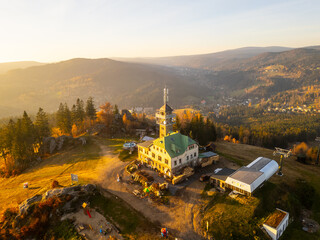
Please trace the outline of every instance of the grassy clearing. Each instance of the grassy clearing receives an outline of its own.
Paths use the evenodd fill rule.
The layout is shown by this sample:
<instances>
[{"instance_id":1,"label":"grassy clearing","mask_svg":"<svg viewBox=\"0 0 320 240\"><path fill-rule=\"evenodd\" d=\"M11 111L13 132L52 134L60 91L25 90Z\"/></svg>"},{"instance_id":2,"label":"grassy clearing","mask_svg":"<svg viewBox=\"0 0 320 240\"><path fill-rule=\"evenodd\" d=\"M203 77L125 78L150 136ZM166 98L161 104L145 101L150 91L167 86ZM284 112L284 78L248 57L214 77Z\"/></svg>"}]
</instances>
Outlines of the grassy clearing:
<instances>
[{"instance_id":1,"label":"grassy clearing","mask_svg":"<svg viewBox=\"0 0 320 240\"><path fill-rule=\"evenodd\" d=\"M119 159L124 162L130 162L137 159L138 157L138 153L139 152L135 151L131 154L130 153L128 150L122 150L119 155Z\"/></svg>"},{"instance_id":2,"label":"grassy clearing","mask_svg":"<svg viewBox=\"0 0 320 240\"><path fill-rule=\"evenodd\" d=\"M99 142L100 142L105 145L106 145L112 149L114 154L119 154L119 159L124 162L130 162L136 159L137 159L138 154L137 151L135 151L131 154L129 154L129 150L124 150L123 147L124 142L137 141L139 140L136 138L121 138L115 139L105 138L99 137Z\"/></svg>"},{"instance_id":3,"label":"grassy clearing","mask_svg":"<svg viewBox=\"0 0 320 240\"><path fill-rule=\"evenodd\" d=\"M36 194L41 194L47 191L51 186L52 180L57 180L61 186L69 186L71 183L70 173L77 174L79 177L79 184L88 183L97 176L96 166L104 161L99 155L100 150L99 146L89 139L85 146L79 146L73 149L64 151L56 154L44 160L38 166L28 169L18 176L9 178L0 178L0 185L1 190L0 201L0 212L9 207L14 207L26 199L31 197ZM29 183L29 189L23 189L22 185L25 181Z\"/></svg>"},{"instance_id":4,"label":"grassy clearing","mask_svg":"<svg viewBox=\"0 0 320 240\"><path fill-rule=\"evenodd\" d=\"M258 219L254 217L255 210L259 203L259 199L255 198L248 199L248 204L243 205L236 201L228 197L227 194L216 194L208 203L208 204L204 211L204 217L202 221L203 229L206 229L206 225L208 220L209 226L208 233L216 239L254 239L254 236L264 237L262 233L257 225Z\"/></svg>"}]
</instances>

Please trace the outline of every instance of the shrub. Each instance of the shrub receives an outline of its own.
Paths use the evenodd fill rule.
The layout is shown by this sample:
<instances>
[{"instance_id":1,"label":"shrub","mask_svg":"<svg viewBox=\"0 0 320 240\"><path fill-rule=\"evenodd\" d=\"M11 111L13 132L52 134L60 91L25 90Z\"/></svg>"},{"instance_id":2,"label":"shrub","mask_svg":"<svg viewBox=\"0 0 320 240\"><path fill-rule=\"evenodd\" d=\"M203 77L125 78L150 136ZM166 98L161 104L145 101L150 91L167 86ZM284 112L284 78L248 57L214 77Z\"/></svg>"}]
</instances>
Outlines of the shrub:
<instances>
[{"instance_id":1,"label":"shrub","mask_svg":"<svg viewBox=\"0 0 320 240\"><path fill-rule=\"evenodd\" d=\"M56 180L54 180L51 185L51 188L55 188L59 187L59 182Z\"/></svg>"}]
</instances>

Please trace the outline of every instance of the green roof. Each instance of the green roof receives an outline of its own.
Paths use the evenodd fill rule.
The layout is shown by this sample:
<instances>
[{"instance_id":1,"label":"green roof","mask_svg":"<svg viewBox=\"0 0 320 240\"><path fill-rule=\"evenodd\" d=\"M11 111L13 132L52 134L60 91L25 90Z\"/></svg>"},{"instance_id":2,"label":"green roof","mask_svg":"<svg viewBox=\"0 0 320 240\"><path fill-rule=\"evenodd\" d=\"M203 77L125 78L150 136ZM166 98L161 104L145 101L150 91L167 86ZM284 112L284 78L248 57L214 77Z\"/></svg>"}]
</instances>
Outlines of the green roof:
<instances>
[{"instance_id":1,"label":"green roof","mask_svg":"<svg viewBox=\"0 0 320 240\"><path fill-rule=\"evenodd\" d=\"M180 134L182 133L174 132L176 133L171 133L165 137L159 138L153 141L153 145L163 148L167 151L171 158L177 157L178 156L182 154L186 151L188 146L196 143L194 140L187 136Z\"/></svg>"}]
</instances>

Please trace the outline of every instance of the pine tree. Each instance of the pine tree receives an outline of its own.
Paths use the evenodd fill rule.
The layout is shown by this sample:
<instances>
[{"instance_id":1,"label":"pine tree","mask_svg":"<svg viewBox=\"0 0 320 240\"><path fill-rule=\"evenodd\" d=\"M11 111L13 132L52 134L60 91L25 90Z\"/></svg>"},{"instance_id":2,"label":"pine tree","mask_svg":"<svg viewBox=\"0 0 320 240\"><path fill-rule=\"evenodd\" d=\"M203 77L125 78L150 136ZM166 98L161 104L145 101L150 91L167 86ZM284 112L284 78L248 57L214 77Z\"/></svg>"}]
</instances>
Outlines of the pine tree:
<instances>
[{"instance_id":1,"label":"pine tree","mask_svg":"<svg viewBox=\"0 0 320 240\"><path fill-rule=\"evenodd\" d=\"M68 134L70 134L71 133L72 125L71 112L68 107L66 103L65 102L64 109L64 132Z\"/></svg>"},{"instance_id":2,"label":"pine tree","mask_svg":"<svg viewBox=\"0 0 320 240\"><path fill-rule=\"evenodd\" d=\"M50 131L48 119L47 115L43 110L42 108L39 108L34 124L37 136L38 143L42 144L43 139L44 137L48 137L50 135Z\"/></svg>"},{"instance_id":3,"label":"pine tree","mask_svg":"<svg viewBox=\"0 0 320 240\"><path fill-rule=\"evenodd\" d=\"M71 110L71 120L73 124L77 122L77 111L76 106L77 105L73 104Z\"/></svg>"},{"instance_id":4,"label":"pine tree","mask_svg":"<svg viewBox=\"0 0 320 240\"><path fill-rule=\"evenodd\" d=\"M119 110L117 105L115 105L114 108L114 113L113 111L114 115L119 114Z\"/></svg>"},{"instance_id":5,"label":"pine tree","mask_svg":"<svg viewBox=\"0 0 320 240\"><path fill-rule=\"evenodd\" d=\"M69 134L71 133L72 125L71 113L66 103L64 104L60 103L59 108L56 115L57 125L63 133Z\"/></svg>"},{"instance_id":6,"label":"pine tree","mask_svg":"<svg viewBox=\"0 0 320 240\"><path fill-rule=\"evenodd\" d=\"M84 105L83 100L82 100L78 98L76 102L76 119L75 123L78 125L80 125L83 121L85 116Z\"/></svg>"},{"instance_id":7,"label":"pine tree","mask_svg":"<svg viewBox=\"0 0 320 240\"><path fill-rule=\"evenodd\" d=\"M96 112L97 112L95 107L94 102L92 97L89 97L86 103L86 116L91 120L95 120L96 118Z\"/></svg>"}]
</instances>

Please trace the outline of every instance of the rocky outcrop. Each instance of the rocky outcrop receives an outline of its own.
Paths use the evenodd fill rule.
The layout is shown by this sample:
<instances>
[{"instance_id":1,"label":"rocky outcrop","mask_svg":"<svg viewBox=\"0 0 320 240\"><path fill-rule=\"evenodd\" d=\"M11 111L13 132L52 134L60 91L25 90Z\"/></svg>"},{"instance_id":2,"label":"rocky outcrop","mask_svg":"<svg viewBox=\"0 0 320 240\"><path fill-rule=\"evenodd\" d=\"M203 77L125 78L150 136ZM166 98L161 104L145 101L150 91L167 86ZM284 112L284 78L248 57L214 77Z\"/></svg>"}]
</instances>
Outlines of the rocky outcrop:
<instances>
[{"instance_id":1,"label":"rocky outcrop","mask_svg":"<svg viewBox=\"0 0 320 240\"><path fill-rule=\"evenodd\" d=\"M73 205L74 206L73 202L76 202L79 198L80 196L92 194L93 193L97 190L96 185L92 184L86 184L88 185L79 186L75 186L63 188L59 188L48 190L45 194L41 195L36 195L28 199L27 199L19 205L19 210L20 214L19 215L26 213L28 214L31 206L35 203L44 200L46 200L55 196L60 197L66 195L70 195L72 196L72 200L66 203L62 209L63 212L72 212L74 209Z\"/></svg>"},{"instance_id":2,"label":"rocky outcrop","mask_svg":"<svg viewBox=\"0 0 320 240\"><path fill-rule=\"evenodd\" d=\"M28 199L27 199L22 203L19 205L19 210L20 214L28 213L28 211L30 208L30 207L33 203L41 201L42 197L42 195L36 195L32 197Z\"/></svg>"},{"instance_id":3,"label":"rocky outcrop","mask_svg":"<svg viewBox=\"0 0 320 240\"><path fill-rule=\"evenodd\" d=\"M44 194L42 198L46 200L54 196L58 196L69 195L77 196L81 195L81 191L83 193L91 193L95 191L96 190L96 186L92 184L86 184L88 185L80 186L76 186L64 188L60 188L49 190Z\"/></svg>"},{"instance_id":4,"label":"rocky outcrop","mask_svg":"<svg viewBox=\"0 0 320 240\"><path fill-rule=\"evenodd\" d=\"M56 148L57 144L56 143L56 139L53 137L46 137L45 139L44 137L43 144L43 152L46 153L52 154Z\"/></svg>"},{"instance_id":5,"label":"rocky outcrop","mask_svg":"<svg viewBox=\"0 0 320 240\"><path fill-rule=\"evenodd\" d=\"M43 143L42 149L41 150L43 154L51 154L55 152L59 151L68 146L80 145L86 145L87 141L85 137L74 138L71 136L70 136L63 135L56 138L52 137L48 137L44 138Z\"/></svg>"},{"instance_id":6,"label":"rocky outcrop","mask_svg":"<svg viewBox=\"0 0 320 240\"><path fill-rule=\"evenodd\" d=\"M60 137L56 138L57 146L57 150L59 151L65 146L71 143L72 144L74 143L73 139L74 140L72 136L61 135L63 136L58 136Z\"/></svg>"}]
</instances>

